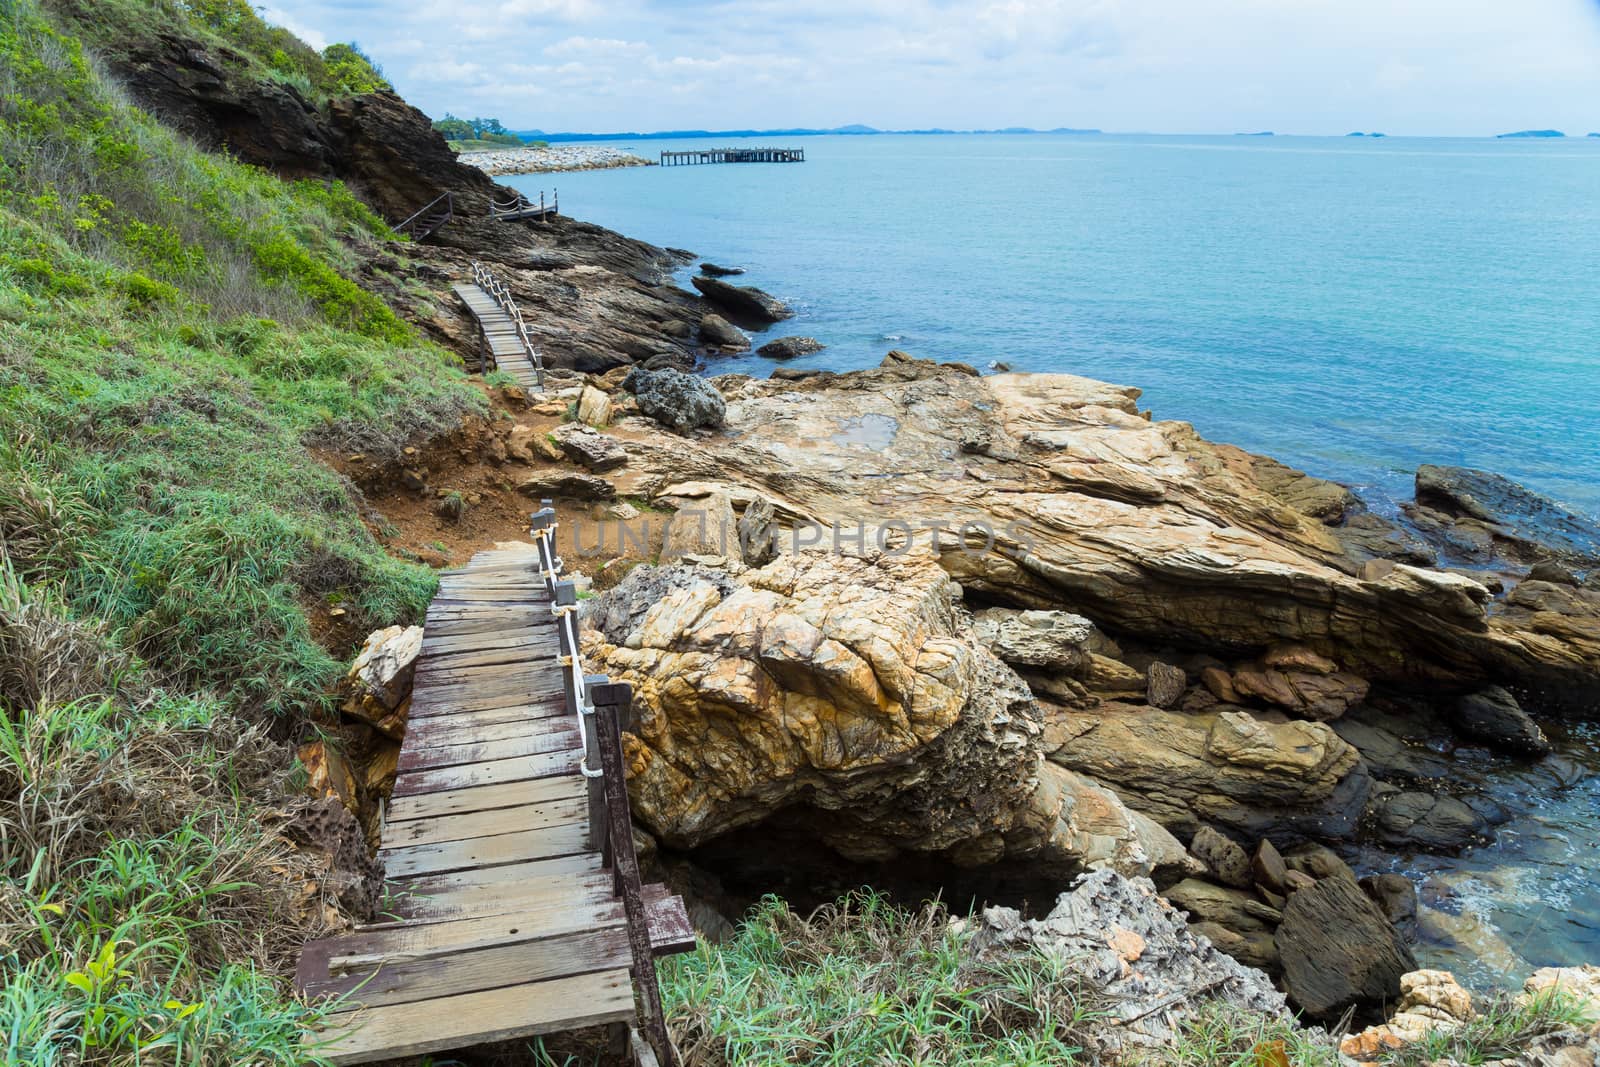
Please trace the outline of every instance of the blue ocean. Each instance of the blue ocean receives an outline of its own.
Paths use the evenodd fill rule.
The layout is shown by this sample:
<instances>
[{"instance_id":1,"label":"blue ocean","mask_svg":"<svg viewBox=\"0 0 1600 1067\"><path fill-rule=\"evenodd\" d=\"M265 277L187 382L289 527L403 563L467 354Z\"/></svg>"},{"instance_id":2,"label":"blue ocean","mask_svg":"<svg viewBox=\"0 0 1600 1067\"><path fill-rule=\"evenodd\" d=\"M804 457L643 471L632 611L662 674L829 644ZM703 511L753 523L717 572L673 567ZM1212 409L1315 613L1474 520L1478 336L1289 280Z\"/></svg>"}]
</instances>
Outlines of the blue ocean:
<instances>
[{"instance_id":1,"label":"blue ocean","mask_svg":"<svg viewBox=\"0 0 1600 1067\"><path fill-rule=\"evenodd\" d=\"M749 272L740 281L773 291L800 312L768 335L810 334L830 347L792 363L847 370L876 364L891 347L934 359L1072 373L1140 387L1157 417L1190 421L1203 433L1352 485L1380 509L1409 496L1413 470L1424 461L1494 469L1590 514L1600 514L1600 140L1011 135L801 137L806 163L658 167L517 177L509 182L531 192L558 187L565 213ZM715 143L687 141L617 141L643 156ZM769 374L772 362L753 355L719 361L714 369Z\"/></svg>"}]
</instances>

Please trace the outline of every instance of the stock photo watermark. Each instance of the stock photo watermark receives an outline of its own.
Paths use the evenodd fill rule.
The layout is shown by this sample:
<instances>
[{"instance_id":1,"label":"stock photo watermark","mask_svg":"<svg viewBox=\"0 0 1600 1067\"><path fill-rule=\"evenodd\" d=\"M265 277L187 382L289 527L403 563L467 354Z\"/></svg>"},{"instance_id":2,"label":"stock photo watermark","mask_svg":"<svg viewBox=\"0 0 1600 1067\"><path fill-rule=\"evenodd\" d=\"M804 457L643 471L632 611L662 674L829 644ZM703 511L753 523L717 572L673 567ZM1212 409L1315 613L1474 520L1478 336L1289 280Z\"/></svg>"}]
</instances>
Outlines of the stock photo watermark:
<instances>
[{"instance_id":1,"label":"stock photo watermark","mask_svg":"<svg viewBox=\"0 0 1600 1067\"><path fill-rule=\"evenodd\" d=\"M838 555L908 556L920 552L935 556L953 552L981 555L1003 548L1007 553L1031 552L1034 542L1025 522L997 524L987 519L908 519L888 515L875 520L852 518L822 523L808 520L796 524L763 526L728 520L726 513L719 517L702 508L684 508L670 516L642 516L630 519L569 520L575 552L580 556L650 554L673 523L690 522L694 541L708 555L751 557L769 549L778 553L826 552Z\"/></svg>"}]
</instances>

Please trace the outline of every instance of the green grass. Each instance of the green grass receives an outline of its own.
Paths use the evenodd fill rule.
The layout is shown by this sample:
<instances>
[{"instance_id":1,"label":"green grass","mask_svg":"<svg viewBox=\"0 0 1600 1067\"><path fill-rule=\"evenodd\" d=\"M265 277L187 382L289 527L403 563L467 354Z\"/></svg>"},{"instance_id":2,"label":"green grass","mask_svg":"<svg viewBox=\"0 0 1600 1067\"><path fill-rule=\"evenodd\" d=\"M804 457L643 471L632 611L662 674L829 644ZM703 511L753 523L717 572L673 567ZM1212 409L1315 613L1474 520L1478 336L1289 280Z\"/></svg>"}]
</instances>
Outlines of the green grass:
<instances>
[{"instance_id":1,"label":"green grass","mask_svg":"<svg viewBox=\"0 0 1600 1067\"><path fill-rule=\"evenodd\" d=\"M1338 1067L1340 1060L1335 1041L1325 1031L1302 1029L1289 1019L1272 1018L1239 1010L1225 1005L1214 1004L1181 1015L1176 1036L1169 1046L1133 1062L1148 1067L1269 1067L1278 1060L1267 1058L1268 1052L1281 1049L1288 1063L1298 1067Z\"/></svg>"},{"instance_id":2,"label":"green grass","mask_svg":"<svg viewBox=\"0 0 1600 1067\"><path fill-rule=\"evenodd\" d=\"M1383 1062L1394 1067L1420 1067L1440 1060L1472 1066L1516 1057L1527 1052L1538 1039L1568 1029L1586 1030L1599 1021L1581 1002L1559 990L1552 990L1521 1003L1502 995L1481 1006L1475 1019L1452 1030L1432 1032L1422 1040L1390 1054Z\"/></svg>"},{"instance_id":3,"label":"green grass","mask_svg":"<svg viewBox=\"0 0 1600 1067\"><path fill-rule=\"evenodd\" d=\"M329 73L322 59L233 0L0 2L0 1034L10 1062L34 1064L312 1063L299 1046L317 1016L291 997L287 980L302 941L321 932L321 902L300 900L313 863L280 835L304 775L281 743L326 704L350 650L318 644L305 613L338 602L362 628L415 620L437 585L430 570L391 558L366 530L352 486L317 458L324 451L394 458L408 441L451 427L482 403L449 353L417 338L392 309L353 280L392 234L340 184L292 183L200 150L132 107L104 81L75 34L86 28L103 47L129 47L159 30L200 33L241 79L270 74L329 93L362 72Z\"/></svg>"},{"instance_id":4,"label":"green grass","mask_svg":"<svg viewBox=\"0 0 1600 1067\"><path fill-rule=\"evenodd\" d=\"M292 85L313 102L392 88L374 62L353 44L335 43L319 53L285 29L266 23L247 0L47 0L50 11L76 36L100 52L113 56L125 55L163 33L195 40L222 61L224 71L233 84L273 80Z\"/></svg>"},{"instance_id":5,"label":"green grass","mask_svg":"<svg viewBox=\"0 0 1600 1067\"><path fill-rule=\"evenodd\" d=\"M993 965L974 962L941 906L904 911L871 893L859 893L803 919L774 897L761 902L727 945L706 945L661 964L664 1003L674 1038L686 1062L713 1067L754 1064L860 1065L867 1064L960 1064L972 1067L1056 1067L1081 1062L1081 1036L1093 1023L1096 1005L1080 989L1068 961L1039 954Z\"/></svg>"},{"instance_id":6,"label":"green grass","mask_svg":"<svg viewBox=\"0 0 1600 1067\"><path fill-rule=\"evenodd\" d=\"M102 84L77 44L21 1L0 22L0 424L0 537L23 578L58 589L74 613L104 621L124 645L173 686L215 692L256 715L318 706L341 664L313 640L301 605L337 594L352 608L356 624L377 626L415 618L435 588L430 572L393 560L366 532L346 484L312 455L317 448L393 456L408 438L444 428L480 405L452 356L418 339L383 302L348 278L388 230L341 186L290 182L198 151L119 99Z\"/></svg>"}]
</instances>

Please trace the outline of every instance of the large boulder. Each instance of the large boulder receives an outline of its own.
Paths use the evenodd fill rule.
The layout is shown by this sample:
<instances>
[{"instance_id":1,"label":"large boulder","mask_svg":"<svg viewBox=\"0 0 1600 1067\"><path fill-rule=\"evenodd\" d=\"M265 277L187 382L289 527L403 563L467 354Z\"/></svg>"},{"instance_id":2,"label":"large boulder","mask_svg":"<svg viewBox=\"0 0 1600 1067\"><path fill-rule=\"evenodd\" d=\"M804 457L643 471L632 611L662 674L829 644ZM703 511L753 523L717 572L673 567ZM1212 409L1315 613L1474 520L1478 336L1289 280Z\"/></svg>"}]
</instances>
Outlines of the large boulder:
<instances>
[{"instance_id":1,"label":"large boulder","mask_svg":"<svg viewBox=\"0 0 1600 1067\"><path fill-rule=\"evenodd\" d=\"M1415 502L1425 518L1444 523L1472 525L1491 539L1493 546L1513 558L1531 562L1551 556L1589 565L1600 564L1600 523L1575 514L1554 501L1496 473L1461 467L1422 465L1415 476Z\"/></svg>"},{"instance_id":2,"label":"large boulder","mask_svg":"<svg viewBox=\"0 0 1600 1067\"><path fill-rule=\"evenodd\" d=\"M826 346L814 338L802 336L793 336L776 339L763 345L756 350L758 355L775 359L789 359L823 350Z\"/></svg>"},{"instance_id":3,"label":"large boulder","mask_svg":"<svg viewBox=\"0 0 1600 1067\"><path fill-rule=\"evenodd\" d=\"M1335 1019L1349 1007L1379 1007L1399 996L1401 976L1416 969L1416 961L1386 917L1352 879L1332 877L1290 894L1275 936L1284 976L1284 987L1292 1001L1306 1014L1317 1020Z\"/></svg>"},{"instance_id":4,"label":"large boulder","mask_svg":"<svg viewBox=\"0 0 1600 1067\"><path fill-rule=\"evenodd\" d=\"M416 661L421 649L423 634L422 627L391 626L371 633L348 671L340 689L340 710L346 715L367 723L395 741L404 738Z\"/></svg>"},{"instance_id":5,"label":"large boulder","mask_svg":"<svg viewBox=\"0 0 1600 1067\"><path fill-rule=\"evenodd\" d=\"M1152 821L1128 810L1109 788L1063 768L1041 766L1041 713L1022 681L972 635L957 587L931 559L903 556L861 557L805 552L780 556L761 568L642 567L585 606L584 655L591 668L635 685L636 732L627 735L631 797L638 822L670 848L691 848L783 813L783 822L852 859L876 862L918 852L966 867L1019 859L1037 876L1066 877L1100 865L1127 873L1178 876L1195 868L1179 843Z\"/></svg>"},{"instance_id":6,"label":"large boulder","mask_svg":"<svg viewBox=\"0 0 1600 1067\"><path fill-rule=\"evenodd\" d=\"M1026 920L1012 908L986 908L970 921L972 951L983 960L1000 961L1012 956L1041 954L1070 962L1075 981L1087 982L1091 1001L1108 1005L1105 1023L1093 1028L1098 1062L1123 1062L1124 1055L1168 1051L1176 1039L1175 1019L1185 1013L1207 1009L1279 1018L1285 1015L1284 998L1264 975L1231 959L1194 932L1146 879L1129 879L1107 870L1084 875L1043 918Z\"/></svg>"},{"instance_id":7,"label":"large boulder","mask_svg":"<svg viewBox=\"0 0 1600 1067\"><path fill-rule=\"evenodd\" d=\"M708 314L702 318L699 328L700 339L707 344L728 351L743 351L749 349L751 344L750 339L740 330L721 316L714 314Z\"/></svg>"},{"instance_id":8,"label":"large boulder","mask_svg":"<svg viewBox=\"0 0 1600 1067\"><path fill-rule=\"evenodd\" d=\"M1111 785L1131 808L1149 815L1183 840L1191 838L1207 822L1252 840L1268 835L1342 837L1354 831L1366 801L1370 781L1355 750L1322 723L1263 719L1239 710L1189 713L1108 701L1094 710L1052 710L1051 732L1066 739L1048 755L1051 760Z\"/></svg>"},{"instance_id":9,"label":"large boulder","mask_svg":"<svg viewBox=\"0 0 1600 1067\"><path fill-rule=\"evenodd\" d=\"M760 323L773 323L794 316L794 311L782 302L759 289L748 286L737 286L714 278L698 275L691 279L691 284L709 301L720 306L735 316Z\"/></svg>"},{"instance_id":10,"label":"large boulder","mask_svg":"<svg viewBox=\"0 0 1600 1067\"><path fill-rule=\"evenodd\" d=\"M690 555L740 559L737 524L729 495L719 492L711 495L703 501L679 509L668 523L659 557L662 563L671 563Z\"/></svg>"},{"instance_id":11,"label":"large boulder","mask_svg":"<svg viewBox=\"0 0 1600 1067\"><path fill-rule=\"evenodd\" d=\"M1540 756L1550 752L1551 746L1541 729L1526 713L1512 694L1498 686L1492 686L1463 697L1456 703L1454 723L1464 735L1496 748L1527 756Z\"/></svg>"},{"instance_id":12,"label":"large boulder","mask_svg":"<svg viewBox=\"0 0 1600 1067\"><path fill-rule=\"evenodd\" d=\"M1014 667L1037 668L1083 676L1087 674L1091 654L1104 647L1105 640L1090 620L1066 611L1022 610L1003 608L988 608L975 613L974 632L998 657Z\"/></svg>"},{"instance_id":13,"label":"large boulder","mask_svg":"<svg viewBox=\"0 0 1600 1067\"><path fill-rule=\"evenodd\" d=\"M720 392L706 380L683 372L669 369L651 371L635 368L622 381L623 388L633 393L641 412L666 426L681 431L702 427L717 427L723 424L726 413L726 403Z\"/></svg>"}]
</instances>

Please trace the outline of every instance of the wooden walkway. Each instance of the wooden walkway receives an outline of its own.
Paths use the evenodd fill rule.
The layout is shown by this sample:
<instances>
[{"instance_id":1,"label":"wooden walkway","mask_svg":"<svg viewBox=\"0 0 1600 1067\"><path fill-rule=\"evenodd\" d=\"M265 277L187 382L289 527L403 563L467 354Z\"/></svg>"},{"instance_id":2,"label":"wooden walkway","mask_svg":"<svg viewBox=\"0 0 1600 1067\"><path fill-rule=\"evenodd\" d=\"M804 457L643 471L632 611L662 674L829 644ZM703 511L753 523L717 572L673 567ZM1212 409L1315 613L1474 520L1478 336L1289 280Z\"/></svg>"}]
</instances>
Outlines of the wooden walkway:
<instances>
[{"instance_id":1,"label":"wooden walkway","mask_svg":"<svg viewBox=\"0 0 1600 1067\"><path fill-rule=\"evenodd\" d=\"M454 285L453 290L475 317L480 331L481 354L478 370L487 370L490 360L494 367L508 373L527 389L543 391L544 373L541 355L531 341L520 310L502 282L484 264L473 262L473 282Z\"/></svg>"},{"instance_id":2,"label":"wooden walkway","mask_svg":"<svg viewBox=\"0 0 1600 1067\"><path fill-rule=\"evenodd\" d=\"M296 981L308 997L341 996L317 1040L318 1050L340 1065L411 1056L606 1024L617 1049L631 1048L639 1064L675 1063L662 1018L653 957L693 948L694 938L682 901L659 885L640 886L625 791L620 732L629 702L629 688L582 675L575 648L575 594L553 554L553 510L536 512L534 545L478 553L464 569L445 573L427 615L399 772L381 835L389 892L380 921L304 947Z\"/></svg>"},{"instance_id":3,"label":"wooden walkway","mask_svg":"<svg viewBox=\"0 0 1600 1067\"><path fill-rule=\"evenodd\" d=\"M804 148L751 147L747 148L728 148L681 151L661 151L659 162L661 166L731 163L763 163L805 162Z\"/></svg>"}]
</instances>

